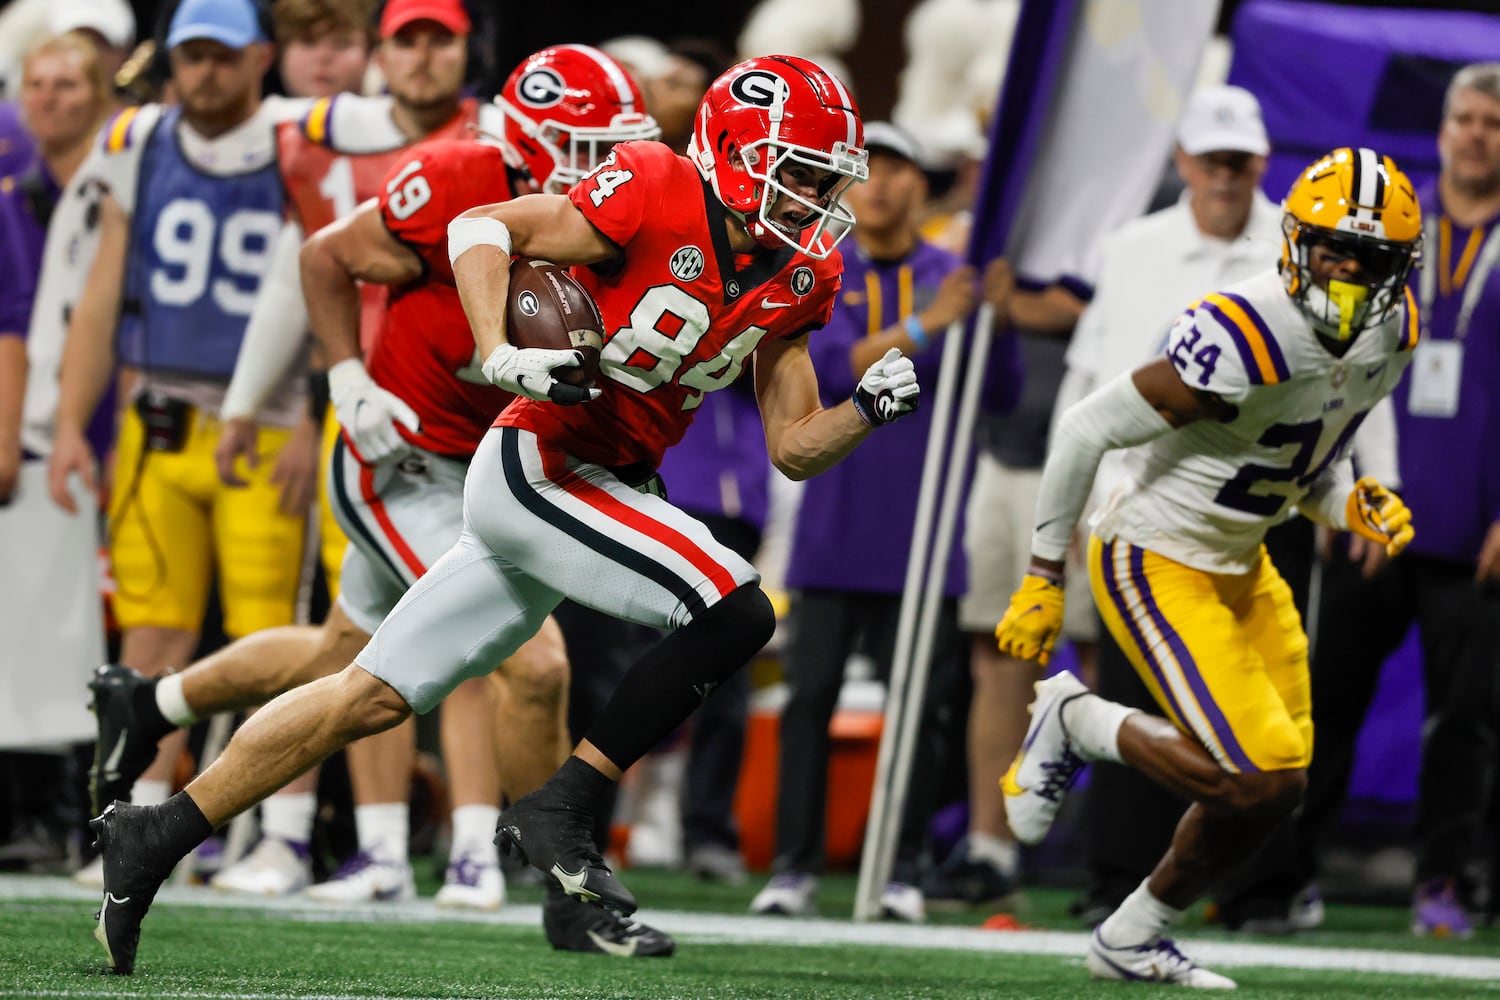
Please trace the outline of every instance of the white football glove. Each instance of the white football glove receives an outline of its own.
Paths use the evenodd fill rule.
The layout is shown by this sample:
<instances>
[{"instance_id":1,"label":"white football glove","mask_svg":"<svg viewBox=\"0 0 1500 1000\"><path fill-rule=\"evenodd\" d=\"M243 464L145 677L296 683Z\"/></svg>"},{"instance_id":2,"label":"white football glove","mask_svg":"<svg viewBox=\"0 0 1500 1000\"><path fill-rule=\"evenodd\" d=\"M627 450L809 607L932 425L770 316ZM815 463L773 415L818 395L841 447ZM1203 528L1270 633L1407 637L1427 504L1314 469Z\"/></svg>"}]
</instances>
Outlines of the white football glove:
<instances>
[{"instance_id":1,"label":"white football glove","mask_svg":"<svg viewBox=\"0 0 1500 1000\"><path fill-rule=\"evenodd\" d=\"M853 401L857 414L871 428L883 425L915 411L919 403L920 390L912 360L902 355L899 349L892 348L866 371L854 391Z\"/></svg>"},{"instance_id":2,"label":"white football glove","mask_svg":"<svg viewBox=\"0 0 1500 1000\"><path fill-rule=\"evenodd\" d=\"M507 343L497 347L483 363L482 372L488 381L506 391L532 399L567 405L594 399L601 395L598 388L574 386L561 382L552 374L555 369L578 366L582 359L578 352L570 350L521 349Z\"/></svg>"},{"instance_id":3,"label":"white football glove","mask_svg":"<svg viewBox=\"0 0 1500 1000\"><path fill-rule=\"evenodd\" d=\"M348 436L359 457L369 464L380 464L402 457L412 449L400 433L395 425L400 424L413 433L420 431L420 421L416 413L401 399L375 383L359 359L350 358L336 364L328 372L330 397L340 424Z\"/></svg>"}]
</instances>

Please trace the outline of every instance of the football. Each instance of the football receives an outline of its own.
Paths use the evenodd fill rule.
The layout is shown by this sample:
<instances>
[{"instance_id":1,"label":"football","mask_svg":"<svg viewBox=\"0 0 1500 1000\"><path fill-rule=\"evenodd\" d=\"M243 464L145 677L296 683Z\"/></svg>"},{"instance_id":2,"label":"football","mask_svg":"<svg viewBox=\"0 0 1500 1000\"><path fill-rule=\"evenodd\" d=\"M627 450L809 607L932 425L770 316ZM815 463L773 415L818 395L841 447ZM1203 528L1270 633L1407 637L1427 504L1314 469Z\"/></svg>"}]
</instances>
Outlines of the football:
<instances>
[{"instance_id":1,"label":"football","mask_svg":"<svg viewBox=\"0 0 1500 1000\"><path fill-rule=\"evenodd\" d=\"M604 332L603 321L597 306L587 291L563 267L542 259L518 258L511 265L508 299L507 329L509 342L521 349L577 350L583 359L579 367L560 369L555 373L560 382L586 387L592 385L597 373Z\"/></svg>"}]
</instances>

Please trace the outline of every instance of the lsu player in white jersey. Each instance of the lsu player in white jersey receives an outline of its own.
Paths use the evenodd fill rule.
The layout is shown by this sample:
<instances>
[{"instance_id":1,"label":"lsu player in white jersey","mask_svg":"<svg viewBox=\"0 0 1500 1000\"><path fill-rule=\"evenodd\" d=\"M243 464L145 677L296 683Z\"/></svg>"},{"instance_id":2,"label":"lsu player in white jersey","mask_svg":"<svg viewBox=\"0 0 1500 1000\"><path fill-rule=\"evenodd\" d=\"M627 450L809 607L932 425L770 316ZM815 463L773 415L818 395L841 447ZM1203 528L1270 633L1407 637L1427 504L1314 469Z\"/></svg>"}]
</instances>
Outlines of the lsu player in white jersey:
<instances>
[{"instance_id":1,"label":"lsu player in white jersey","mask_svg":"<svg viewBox=\"0 0 1500 1000\"><path fill-rule=\"evenodd\" d=\"M1363 419L1398 383L1418 338L1418 318L1404 282L1420 251L1421 216L1412 184L1390 159L1368 149L1343 148L1320 159L1299 175L1283 204L1283 253L1279 266L1196 302L1175 324L1162 357L1106 385L1067 411L1056 429L1041 483L1031 565L996 632L1002 652L1045 663L1062 624L1064 554L1104 452L1125 447L1128 477L1093 518L1089 557L1093 593L1106 623L1167 716L1165 721L1101 699L1065 672L1039 683L1023 748L1001 781L1010 825L1022 842L1038 843L1049 829L1065 791L1090 759L1127 763L1192 802L1166 854L1150 876L1096 929L1086 960L1098 978L1159 981L1200 988L1233 988L1233 981L1194 964L1164 935L1170 921L1244 860L1301 799L1312 749L1307 640L1289 591L1261 546L1264 531L1296 511L1332 528L1353 531L1397 555L1413 537L1409 510L1371 477L1355 480L1347 446Z\"/></svg>"}]
</instances>

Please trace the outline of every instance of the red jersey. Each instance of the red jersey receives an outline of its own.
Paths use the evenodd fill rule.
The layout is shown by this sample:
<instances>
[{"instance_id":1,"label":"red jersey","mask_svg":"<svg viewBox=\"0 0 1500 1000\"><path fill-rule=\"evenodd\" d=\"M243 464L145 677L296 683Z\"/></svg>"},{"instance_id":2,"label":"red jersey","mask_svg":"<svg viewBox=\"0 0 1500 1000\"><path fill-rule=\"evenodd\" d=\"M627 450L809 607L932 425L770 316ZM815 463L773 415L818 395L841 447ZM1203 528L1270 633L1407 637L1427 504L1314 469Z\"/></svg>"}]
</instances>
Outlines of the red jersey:
<instances>
[{"instance_id":1,"label":"red jersey","mask_svg":"<svg viewBox=\"0 0 1500 1000\"><path fill-rule=\"evenodd\" d=\"M570 191L570 198L592 225L622 248L622 265L616 272L578 267L573 274L596 299L607 329L596 384L603 393L593 401L567 407L518 397L495 423L534 431L541 439L585 461L613 468L643 462L656 469L666 449L680 440L706 393L727 386L739 376L750 356L763 340L798 337L827 323L841 282L842 260L836 252L821 262L788 249L737 256L730 247L725 221L728 214L690 161L659 142L631 142L617 145L609 157Z\"/></svg>"},{"instance_id":2,"label":"red jersey","mask_svg":"<svg viewBox=\"0 0 1500 1000\"><path fill-rule=\"evenodd\" d=\"M386 179L379 197L379 211L389 232L421 257L426 272L420 279L392 288L385 328L367 355L367 367L374 381L409 404L421 420L420 433L401 432L409 441L433 453L468 460L500 410L513 398L484 379L470 327L454 283L447 247L447 226L453 218L474 207L507 200L514 195L502 150L490 144L452 140L423 143L411 148Z\"/></svg>"},{"instance_id":3,"label":"red jersey","mask_svg":"<svg viewBox=\"0 0 1500 1000\"><path fill-rule=\"evenodd\" d=\"M277 128L278 157L291 214L307 235L353 212L358 205L378 195L389 172L411 146L390 118L391 101L339 95L314 101L300 120L280 123ZM377 284L362 285L361 344L367 354L385 321L387 288ZM459 112L425 139L462 139L473 135L469 127L478 123L478 103L471 98L461 101Z\"/></svg>"}]
</instances>

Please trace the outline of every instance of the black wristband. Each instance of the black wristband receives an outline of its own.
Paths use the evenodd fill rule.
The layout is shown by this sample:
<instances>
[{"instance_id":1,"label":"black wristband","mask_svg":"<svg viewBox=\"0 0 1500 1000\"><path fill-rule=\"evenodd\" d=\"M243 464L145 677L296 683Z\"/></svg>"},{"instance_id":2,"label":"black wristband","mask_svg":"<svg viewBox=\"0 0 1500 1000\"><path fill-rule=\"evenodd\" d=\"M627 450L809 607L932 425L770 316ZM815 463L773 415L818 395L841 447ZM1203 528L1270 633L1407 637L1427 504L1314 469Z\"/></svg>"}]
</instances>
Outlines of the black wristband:
<instances>
[{"instance_id":1,"label":"black wristband","mask_svg":"<svg viewBox=\"0 0 1500 1000\"><path fill-rule=\"evenodd\" d=\"M310 416L315 423L321 424L325 417L330 400L330 392L327 371L311 370L308 374L308 402Z\"/></svg>"}]
</instances>

